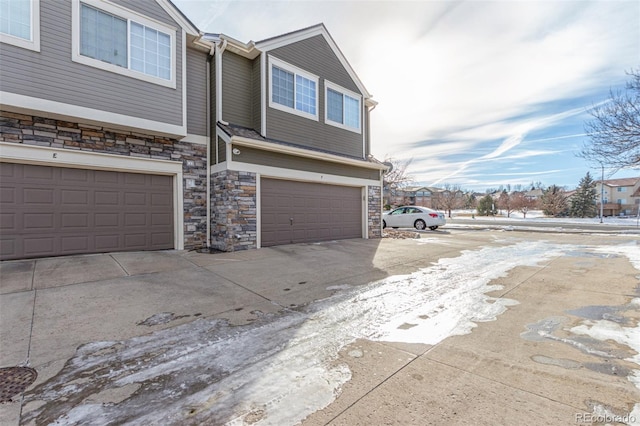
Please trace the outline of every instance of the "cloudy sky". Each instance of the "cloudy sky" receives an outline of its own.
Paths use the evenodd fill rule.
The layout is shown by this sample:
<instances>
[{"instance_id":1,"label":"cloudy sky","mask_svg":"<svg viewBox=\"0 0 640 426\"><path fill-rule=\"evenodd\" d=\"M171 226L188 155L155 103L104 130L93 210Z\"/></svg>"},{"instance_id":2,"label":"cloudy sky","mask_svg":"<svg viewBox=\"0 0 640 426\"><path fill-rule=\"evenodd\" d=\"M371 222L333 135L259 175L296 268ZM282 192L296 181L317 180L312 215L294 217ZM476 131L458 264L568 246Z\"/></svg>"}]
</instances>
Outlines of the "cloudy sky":
<instances>
[{"instance_id":1,"label":"cloudy sky","mask_svg":"<svg viewBox=\"0 0 640 426\"><path fill-rule=\"evenodd\" d=\"M435 185L456 184L468 189L481 190L503 184L527 185L533 181L575 187L588 170L599 178L600 167L587 164L575 155L587 140L583 128L588 108L607 99L610 88L621 89L628 78L624 71L640 67L640 2L635 1L325 1L172 0L202 31L222 33L245 42L256 41L323 22L379 106L372 112L372 151L377 158L391 157L399 161L411 160L409 172L418 184ZM638 176L637 170L617 172L613 177Z\"/></svg>"}]
</instances>

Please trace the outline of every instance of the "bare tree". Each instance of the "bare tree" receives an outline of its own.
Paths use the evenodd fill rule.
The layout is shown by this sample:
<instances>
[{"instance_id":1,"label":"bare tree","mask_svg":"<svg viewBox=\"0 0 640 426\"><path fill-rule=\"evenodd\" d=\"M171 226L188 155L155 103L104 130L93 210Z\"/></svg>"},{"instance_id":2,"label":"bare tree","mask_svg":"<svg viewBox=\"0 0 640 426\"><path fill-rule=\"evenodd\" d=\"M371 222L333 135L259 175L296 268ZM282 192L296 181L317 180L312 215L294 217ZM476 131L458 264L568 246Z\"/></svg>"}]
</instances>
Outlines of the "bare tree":
<instances>
[{"instance_id":1,"label":"bare tree","mask_svg":"<svg viewBox=\"0 0 640 426\"><path fill-rule=\"evenodd\" d=\"M591 161L610 166L617 169L629 167L634 168L640 167L640 69L626 73L631 77L631 81L627 82L625 91L615 91L611 90L607 101L593 107L590 112L593 119L585 124L585 130L591 141L584 146L579 156Z\"/></svg>"},{"instance_id":2,"label":"bare tree","mask_svg":"<svg viewBox=\"0 0 640 426\"><path fill-rule=\"evenodd\" d=\"M452 210L463 207L464 203L464 194L459 185L443 184L443 191L438 193L437 200L439 208L447 212L449 218L451 218L451 214Z\"/></svg>"},{"instance_id":3,"label":"bare tree","mask_svg":"<svg viewBox=\"0 0 640 426\"><path fill-rule=\"evenodd\" d=\"M509 218L511 213L515 210L511 194L508 193L507 190L503 190L499 197L497 201L499 208L507 212L507 217Z\"/></svg>"},{"instance_id":4,"label":"bare tree","mask_svg":"<svg viewBox=\"0 0 640 426\"><path fill-rule=\"evenodd\" d=\"M412 159L402 161L387 157L383 161L392 165L391 170L384 175L383 179L384 199L384 203L388 205L392 205L392 197L396 194L402 191L402 189L414 181L413 177L407 173L407 169L411 163ZM401 204L405 204L405 197L403 195Z\"/></svg>"},{"instance_id":5,"label":"bare tree","mask_svg":"<svg viewBox=\"0 0 640 426\"><path fill-rule=\"evenodd\" d=\"M524 192L517 192L512 195L512 202L514 209L522 213L524 218L526 218L526 214L532 209L536 207L536 200L525 196Z\"/></svg>"}]
</instances>

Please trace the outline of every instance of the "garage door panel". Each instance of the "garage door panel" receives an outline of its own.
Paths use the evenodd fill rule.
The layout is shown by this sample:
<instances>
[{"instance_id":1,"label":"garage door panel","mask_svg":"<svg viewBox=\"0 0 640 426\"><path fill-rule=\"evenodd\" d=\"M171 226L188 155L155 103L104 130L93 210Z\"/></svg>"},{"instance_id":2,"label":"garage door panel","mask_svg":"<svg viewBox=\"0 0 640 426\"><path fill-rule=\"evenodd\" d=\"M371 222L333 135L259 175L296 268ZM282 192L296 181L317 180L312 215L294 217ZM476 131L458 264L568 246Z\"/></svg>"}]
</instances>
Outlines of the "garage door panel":
<instances>
[{"instance_id":1,"label":"garage door panel","mask_svg":"<svg viewBox=\"0 0 640 426\"><path fill-rule=\"evenodd\" d=\"M172 225L173 220L172 216L168 214L155 213L151 215L151 224L154 225L168 225L168 226Z\"/></svg>"},{"instance_id":2,"label":"garage door panel","mask_svg":"<svg viewBox=\"0 0 640 426\"><path fill-rule=\"evenodd\" d=\"M27 214L23 214L24 222L23 226L25 230L42 229L51 229L54 225L54 215L51 213L31 213Z\"/></svg>"},{"instance_id":3,"label":"garage door panel","mask_svg":"<svg viewBox=\"0 0 640 426\"><path fill-rule=\"evenodd\" d=\"M54 168L29 167L23 169L23 174L24 179L34 180L35 181L40 180L45 181L49 183L54 180ZM15 168L17 173L19 173L19 167L17 164ZM17 177L17 175L15 174L12 176Z\"/></svg>"},{"instance_id":4,"label":"garage door panel","mask_svg":"<svg viewBox=\"0 0 640 426\"><path fill-rule=\"evenodd\" d=\"M96 235L94 240L95 246L98 251L114 251L118 249L122 246L119 235L115 235Z\"/></svg>"},{"instance_id":5,"label":"garage door panel","mask_svg":"<svg viewBox=\"0 0 640 426\"><path fill-rule=\"evenodd\" d=\"M15 213L0 213L0 230L7 231L9 231L15 229L16 225L16 217Z\"/></svg>"},{"instance_id":6,"label":"garage door panel","mask_svg":"<svg viewBox=\"0 0 640 426\"><path fill-rule=\"evenodd\" d=\"M59 182L66 183L77 184L81 182L85 183L89 183L89 171L81 169L60 168L55 171L60 173L60 177Z\"/></svg>"},{"instance_id":7,"label":"garage door panel","mask_svg":"<svg viewBox=\"0 0 640 426\"><path fill-rule=\"evenodd\" d=\"M119 181L119 175L111 172L103 171L94 171L94 182L97 184L117 184Z\"/></svg>"},{"instance_id":8,"label":"garage door panel","mask_svg":"<svg viewBox=\"0 0 640 426\"><path fill-rule=\"evenodd\" d=\"M143 247L146 246L147 241L146 240L146 235L142 233L137 233L139 234L129 234L125 235L125 247L134 249L139 247Z\"/></svg>"},{"instance_id":9,"label":"garage door panel","mask_svg":"<svg viewBox=\"0 0 640 426\"><path fill-rule=\"evenodd\" d=\"M95 204L99 206L116 206L120 204L120 193L116 191L96 191L94 194L95 200Z\"/></svg>"},{"instance_id":10,"label":"garage door panel","mask_svg":"<svg viewBox=\"0 0 640 426\"><path fill-rule=\"evenodd\" d=\"M125 185L140 186L145 186L145 181L146 177L145 175L137 174L126 173L125 175L124 173L124 181Z\"/></svg>"},{"instance_id":11,"label":"garage door panel","mask_svg":"<svg viewBox=\"0 0 640 426\"><path fill-rule=\"evenodd\" d=\"M6 254L10 256L16 254L17 252L16 243L14 239L0 239L0 253Z\"/></svg>"},{"instance_id":12,"label":"garage door panel","mask_svg":"<svg viewBox=\"0 0 640 426\"><path fill-rule=\"evenodd\" d=\"M167 194L161 194L157 193L159 194L151 194L151 205L156 206L171 206L173 203L173 198Z\"/></svg>"},{"instance_id":13,"label":"garage door panel","mask_svg":"<svg viewBox=\"0 0 640 426\"><path fill-rule=\"evenodd\" d=\"M26 237L23 242L25 255L29 256L40 255L46 255L46 254L54 251L55 241L53 237Z\"/></svg>"},{"instance_id":14,"label":"garage door panel","mask_svg":"<svg viewBox=\"0 0 640 426\"><path fill-rule=\"evenodd\" d=\"M119 219L120 213L98 213L94 215L94 225L97 227L108 227L110 226L115 227L119 225Z\"/></svg>"},{"instance_id":15,"label":"garage door panel","mask_svg":"<svg viewBox=\"0 0 640 426\"><path fill-rule=\"evenodd\" d=\"M356 187L347 187L315 183L290 181L264 178L261 182L261 240L263 246L328 240L333 239L362 238L362 212L361 189ZM289 219L293 217L293 225Z\"/></svg>"},{"instance_id":16,"label":"garage door panel","mask_svg":"<svg viewBox=\"0 0 640 426\"><path fill-rule=\"evenodd\" d=\"M89 201L89 191L85 190L61 190L60 192L62 204L67 205L77 204L86 205Z\"/></svg>"},{"instance_id":17,"label":"garage door panel","mask_svg":"<svg viewBox=\"0 0 640 426\"><path fill-rule=\"evenodd\" d=\"M88 229L90 225L89 214L87 213L61 213L61 224L63 228L74 229L80 228L84 228Z\"/></svg>"},{"instance_id":18,"label":"garage door panel","mask_svg":"<svg viewBox=\"0 0 640 426\"><path fill-rule=\"evenodd\" d=\"M48 188L44 189L40 188L24 188L22 193L23 195L22 199L25 204L45 204L52 205L54 202L55 196L53 188Z\"/></svg>"},{"instance_id":19,"label":"garage door panel","mask_svg":"<svg viewBox=\"0 0 640 426\"><path fill-rule=\"evenodd\" d=\"M144 213L126 213L124 216L124 225L125 227L129 227L144 226L146 222L146 214Z\"/></svg>"},{"instance_id":20,"label":"garage door panel","mask_svg":"<svg viewBox=\"0 0 640 426\"><path fill-rule=\"evenodd\" d=\"M89 249L90 244L89 237L85 236L70 236L66 237L61 237L60 240L61 245L60 250L64 253L71 253L84 252Z\"/></svg>"},{"instance_id":21,"label":"garage door panel","mask_svg":"<svg viewBox=\"0 0 640 426\"><path fill-rule=\"evenodd\" d=\"M59 168L55 167L0 163L0 174L2 178L0 230L0 260L112 251L168 249L173 248L174 235L173 188L173 178L169 176L140 175L132 173Z\"/></svg>"},{"instance_id":22,"label":"garage door panel","mask_svg":"<svg viewBox=\"0 0 640 426\"><path fill-rule=\"evenodd\" d=\"M0 188L0 202L4 204L5 203L14 203L16 200L16 192L15 188L1 187Z\"/></svg>"},{"instance_id":23,"label":"garage door panel","mask_svg":"<svg viewBox=\"0 0 640 426\"><path fill-rule=\"evenodd\" d=\"M161 245L172 244L173 238L173 237L172 233L155 233L151 234L151 241L152 245L156 246Z\"/></svg>"},{"instance_id":24,"label":"garage door panel","mask_svg":"<svg viewBox=\"0 0 640 426\"><path fill-rule=\"evenodd\" d=\"M139 192L129 192L125 193L125 203L130 206L138 205L138 206L147 204L146 195L145 193Z\"/></svg>"}]
</instances>

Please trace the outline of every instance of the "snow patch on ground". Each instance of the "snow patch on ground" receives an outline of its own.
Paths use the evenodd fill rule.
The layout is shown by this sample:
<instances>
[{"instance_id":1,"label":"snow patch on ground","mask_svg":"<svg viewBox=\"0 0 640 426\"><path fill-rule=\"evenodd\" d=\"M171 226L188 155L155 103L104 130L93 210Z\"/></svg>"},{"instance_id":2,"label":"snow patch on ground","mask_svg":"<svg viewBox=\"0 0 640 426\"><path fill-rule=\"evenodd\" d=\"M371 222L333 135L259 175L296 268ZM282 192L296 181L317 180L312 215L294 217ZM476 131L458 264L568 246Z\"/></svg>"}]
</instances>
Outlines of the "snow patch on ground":
<instances>
[{"instance_id":1,"label":"snow patch on ground","mask_svg":"<svg viewBox=\"0 0 640 426\"><path fill-rule=\"evenodd\" d=\"M145 424L253 424L270 425L293 424L331 403L351 376L348 366L337 362L340 349L360 338L376 340L436 344L450 335L470 333L478 321L492 321L517 301L487 296L488 292L500 290L501 286L489 285L491 280L505 276L514 268L520 266L537 266L576 247L540 242L520 242L462 252L459 257L439 260L436 264L408 275L396 276L353 289L337 285L341 292L299 310L260 317L254 324L234 327L221 320L204 319L121 342L98 342L82 346L57 376L26 395L26 402L44 401L43 405L25 415L25 422L68 424L101 424L106 417L112 423ZM98 406L91 403L91 397L107 389L118 389L134 383L139 384L140 389L124 401ZM625 342L632 340L634 335L621 334Z\"/></svg>"},{"instance_id":2,"label":"snow patch on ground","mask_svg":"<svg viewBox=\"0 0 640 426\"><path fill-rule=\"evenodd\" d=\"M572 328L571 331L575 333L589 336L602 341L613 340L618 343L629 347L635 351L636 355L627 359L640 367L640 322L634 327L623 327L619 324L606 320L600 320L596 321L585 321L582 325ZM594 251L604 253L612 253L626 256L636 269L640 270L640 246L636 241L635 243L610 247L596 247ZM640 425L640 403L637 403L628 417L631 421L627 424ZM634 371L628 378L640 391L640 369ZM631 301L631 305L636 305L640 309L640 298L635 298Z\"/></svg>"}]
</instances>

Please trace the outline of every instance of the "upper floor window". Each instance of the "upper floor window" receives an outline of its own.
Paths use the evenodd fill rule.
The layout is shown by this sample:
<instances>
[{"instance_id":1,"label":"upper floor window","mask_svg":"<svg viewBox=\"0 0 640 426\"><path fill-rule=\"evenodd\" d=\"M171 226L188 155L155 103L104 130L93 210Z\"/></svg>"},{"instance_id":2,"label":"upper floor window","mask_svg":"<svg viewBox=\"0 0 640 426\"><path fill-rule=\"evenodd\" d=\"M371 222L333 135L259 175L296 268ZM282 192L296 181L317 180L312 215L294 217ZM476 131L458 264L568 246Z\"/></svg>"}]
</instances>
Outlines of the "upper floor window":
<instances>
[{"instance_id":1,"label":"upper floor window","mask_svg":"<svg viewBox=\"0 0 640 426\"><path fill-rule=\"evenodd\" d=\"M359 133L361 132L360 124L361 110L361 96L345 89L326 80L326 123Z\"/></svg>"},{"instance_id":2,"label":"upper floor window","mask_svg":"<svg viewBox=\"0 0 640 426\"><path fill-rule=\"evenodd\" d=\"M4 43L10 44L36 51L40 50L39 0L0 0L0 41Z\"/></svg>"},{"instance_id":3,"label":"upper floor window","mask_svg":"<svg viewBox=\"0 0 640 426\"><path fill-rule=\"evenodd\" d=\"M617 192L626 192L627 190L627 188L625 187L618 187L617 190Z\"/></svg>"},{"instance_id":4,"label":"upper floor window","mask_svg":"<svg viewBox=\"0 0 640 426\"><path fill-rule=\"evenodd\" d=\"M282 61L275 58L271 57L269 70L271 94L269 101L270 107L289 112L311 119L318 120L317 110L318 108L318 95L317 91L318 83L318 77L308 73Z\"/></svg>"},{"instance_id":5,"label":"upper floor window","mask_svg":"<svg viewBox=\"0 0 640 426\"><path fill-rule=\"evenodd\" d=\"M169 87L175 88L176 53L175 48L175 29L106 1L90 0L82 0L82 2L74 1L74 40L73 60L88 65Z\"/></svg>"}]
</instances>

